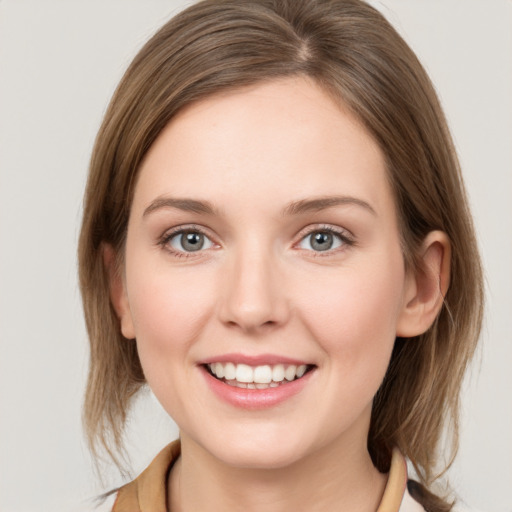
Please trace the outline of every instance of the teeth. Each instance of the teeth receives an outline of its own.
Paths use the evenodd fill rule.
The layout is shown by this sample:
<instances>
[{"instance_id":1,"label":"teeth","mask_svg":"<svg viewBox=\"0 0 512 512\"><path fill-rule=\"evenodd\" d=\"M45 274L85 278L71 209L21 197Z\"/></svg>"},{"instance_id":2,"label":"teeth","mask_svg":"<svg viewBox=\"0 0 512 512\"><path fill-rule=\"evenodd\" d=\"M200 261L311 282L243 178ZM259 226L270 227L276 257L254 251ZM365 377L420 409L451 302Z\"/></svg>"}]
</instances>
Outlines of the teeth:
<instances>
[{"instance_id":1,"label":"teeth","mask_svg":"<svg viewBox=\"0 0 512 512\"><path fill-rule=\"evenodd\" d=\"M245 364L223 363L217 362L208 365L211 372L219 379L224 379L226 383L232 386L251 389L265 389L269 387L278 387L286 378L286 381L292 381L303 376L307 369L307 365L286 365L281 364L273 365L265 365L254 367Z\"/></svg>"},{"instance_id":2,"label":"teeth","mask_svg":"<svg viewBox=\"0 0 512 512\"><path fill-rule=\"evenodd\" d=\"M285 376L286 380L291 381L295 379L297 367L293 365L287 367L284 373L284 378Z\"/></svg>"},{"instance_id":3,"label":"teeth","mask_svg":"<svg viewBox=\"0 0 512 512\"><path fill-rule=\"evenodd\" d=\"M239 382L246 383L250 383L254 382L254 374L253 370L250 366L243 364L238 364L236 367L236 374L235 379Z\"/></svg>"},{"instance_id":4,"label":"teeth","mask_svg":"<svg viewBox=\"0 0 512 512\"><path fill-rule=\"evenodd\" d=\"M273 376L273 372L270 366L267 365L263 366L259 366L254 369L254 382L261 384L267 384L271 382Z\"/></svg>"},{"instance_id":5,"label":"teeth","mask_svg":"<svg viewBox=\"0 0 512 512\"><path fill-rule=\"evenodd\" d=\"M275 382L281 382L284 380L285 376L285 371L284 366L279 364L280 365L275 365L272 370L272 380Z\"/></svg>"},{"instance_id":6,"label":"teeth","mask_svg":"<svg viewBox=\"0 0 512 512\"><path fill-rule=\"evenodd\" d=\"M214 367L213 371L218 378L223 378L224 376L224 368L222 364L220 363L214 363Z\"/></svg>"},{"instance_id":7,"label":"teeth","mask_svg":"<svg viewBox=\"0 0 512 512\"><path fill-rule=\"evenodd\" d=\"M222 376L227 380L234 380L236 376L236 368L234 364L232 363L228 363L223 366L224 375ZM216 363L216 365L218 365L222 366L222 363Z\"/></svg>"}]
</instances>

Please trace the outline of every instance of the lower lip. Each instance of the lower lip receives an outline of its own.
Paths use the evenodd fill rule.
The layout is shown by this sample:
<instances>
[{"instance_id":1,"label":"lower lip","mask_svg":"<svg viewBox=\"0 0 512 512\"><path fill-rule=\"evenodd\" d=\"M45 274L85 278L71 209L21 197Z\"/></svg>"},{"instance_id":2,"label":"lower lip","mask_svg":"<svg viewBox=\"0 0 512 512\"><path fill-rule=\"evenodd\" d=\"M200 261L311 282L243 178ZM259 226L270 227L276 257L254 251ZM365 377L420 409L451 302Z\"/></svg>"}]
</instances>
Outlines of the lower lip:
<instances>
[{"instance_id":1,"label":"lower lip","mask_svg":"<svg viewBox=\"0 0 512 512\"><path fill-rule=\"evenodd\" d=\"M253 410L270 408L284 402L300 392L309 381L314 371L309 371L302 377L293 381L284 383L275 388L257 389L250 389L240 388L226 384L226 383L215 378L203 367L201 367L202 372L209 387L220 399L238 408Z\"/></svg>"}]
</instances>

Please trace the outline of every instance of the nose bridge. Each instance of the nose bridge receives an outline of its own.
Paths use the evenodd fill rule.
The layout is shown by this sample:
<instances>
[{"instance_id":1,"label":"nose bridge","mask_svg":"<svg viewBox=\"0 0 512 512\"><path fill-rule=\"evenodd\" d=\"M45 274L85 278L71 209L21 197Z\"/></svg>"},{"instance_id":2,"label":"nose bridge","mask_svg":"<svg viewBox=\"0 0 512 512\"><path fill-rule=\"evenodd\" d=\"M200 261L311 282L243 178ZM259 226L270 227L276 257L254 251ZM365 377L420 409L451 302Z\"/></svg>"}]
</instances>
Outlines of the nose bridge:
<instances>
[{"instance_id":1,"label":"nose bridge","mask_svg":"<svg viewBox=\"0 0 512 512\"><path fill-rule=\"evenodd\" d=\"M224 298L221 310L222 320L231 325L236 325L244 331L253 331L265 327L276 326L285 322L288 316L288 309L285 297L282 279L283 277L279 271L277 257L272 250L257 239L253 239L234 250L230 256L225 278Z\"/></svg>"}]
</instances>

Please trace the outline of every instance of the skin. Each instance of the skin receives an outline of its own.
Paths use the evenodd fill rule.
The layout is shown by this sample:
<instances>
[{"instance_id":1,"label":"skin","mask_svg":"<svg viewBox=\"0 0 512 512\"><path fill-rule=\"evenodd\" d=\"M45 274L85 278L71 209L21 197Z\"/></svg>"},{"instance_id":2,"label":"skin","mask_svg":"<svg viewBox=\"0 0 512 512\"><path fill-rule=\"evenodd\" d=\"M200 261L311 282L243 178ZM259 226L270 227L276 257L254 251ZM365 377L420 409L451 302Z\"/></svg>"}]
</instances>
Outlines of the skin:
<instances>
[{"instance_id":1,"label":"skin","mask_svg":"<svg viewBox=\"0 0 512 512\"><path fill-rule=\"evenodd\" d=\"M421 249L426 271L419 273L406 272L401 248L396 211L381 149L357 120L312 82L302 78L290 78L215 96L189 106L170 122L150 149L139 172L128 227L123 278L112 277L112 299L119 316L124 337L135 338L146 379L159 401L180 427L183 454L171 472L169 483L171 510L317 511L377 509L387 479L372 464L366 446L372 400L386 372L396 335L415 336L430 326L440 308L440 294L448 285L449 244L444 233L432 232ZM269 355L298 359L314 367L300 392L275 406L254 410L234 406L216 396L207 384L201 363L226 354ZM206 237L202 251L185 252L174 229L202 230ZM311 234L334 229L334 248L326 251L313 250ZM328 207L296 210L305 201L335 197L345 199ZM169 197L207 202L213 211L190 211L190 203L170 205Z\"/></svg>"}]
</instances>

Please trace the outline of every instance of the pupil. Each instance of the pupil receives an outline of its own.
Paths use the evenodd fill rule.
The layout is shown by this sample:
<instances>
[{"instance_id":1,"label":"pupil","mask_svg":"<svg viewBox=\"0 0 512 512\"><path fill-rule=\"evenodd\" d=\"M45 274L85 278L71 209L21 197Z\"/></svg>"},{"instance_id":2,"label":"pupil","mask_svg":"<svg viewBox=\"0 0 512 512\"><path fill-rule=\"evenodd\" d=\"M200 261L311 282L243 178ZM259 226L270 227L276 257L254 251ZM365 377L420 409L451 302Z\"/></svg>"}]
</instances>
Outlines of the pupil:
<instances>
[{"instance_id":1,"label":"pupil","mask_svg":"<svg viewBox=\"0 0 512 512\"><path fill-rule=\"evenodd\" d=\"M327 250L331 248L333 244L333 238L332 234L324 232L318 232L313 236L313 240L311 244L312 248L319 251L323 251Z\"/></svg>"},{"instance_id":2,"label":"pupil","mask_svg":"<svg viewBox=\"0 0 512 512\"><path fill-rule=\"evenodd\" d=\"M188 251L197 251L201 249L204 243L204 236L199 233L184 233L182 244L184 249Z\"/></svg>"}]
</instances>

